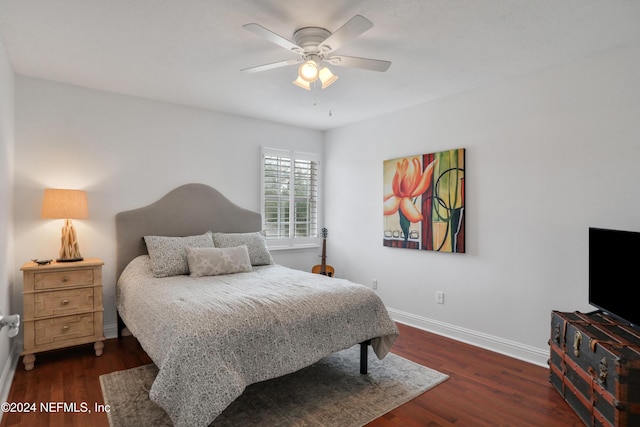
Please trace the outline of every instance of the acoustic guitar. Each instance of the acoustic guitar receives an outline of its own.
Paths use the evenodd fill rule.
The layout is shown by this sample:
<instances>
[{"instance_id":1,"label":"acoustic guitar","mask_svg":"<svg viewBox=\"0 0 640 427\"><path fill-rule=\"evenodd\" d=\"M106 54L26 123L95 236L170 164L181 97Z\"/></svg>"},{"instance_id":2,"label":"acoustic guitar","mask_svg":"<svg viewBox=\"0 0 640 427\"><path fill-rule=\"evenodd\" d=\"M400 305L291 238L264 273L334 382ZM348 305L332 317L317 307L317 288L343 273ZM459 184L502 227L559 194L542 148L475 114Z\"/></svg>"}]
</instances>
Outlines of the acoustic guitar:
<instances>
[{"instance_id":1,"label":"acoustic guitar","mask_svg":"<svg viewBox=\"0 0 640 427\"><path fill-rule=\"evenodd\" d=\"M328 231L326 228L322 228L321 235L323 239L321 260L321 264L313 266L312 273L324 275L331 277L333 277L335 271L333 267L326 264L326 239L328 235Z\"/></svg>"}]
</instances>

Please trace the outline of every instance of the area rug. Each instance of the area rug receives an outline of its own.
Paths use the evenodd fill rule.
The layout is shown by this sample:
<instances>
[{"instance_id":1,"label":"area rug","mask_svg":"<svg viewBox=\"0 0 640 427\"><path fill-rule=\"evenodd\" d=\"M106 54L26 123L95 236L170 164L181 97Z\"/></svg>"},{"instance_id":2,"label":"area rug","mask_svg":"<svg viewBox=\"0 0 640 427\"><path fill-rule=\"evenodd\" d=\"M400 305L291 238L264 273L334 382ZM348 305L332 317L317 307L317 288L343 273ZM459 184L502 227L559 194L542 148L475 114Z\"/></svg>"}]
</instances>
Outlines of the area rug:
<instances>
[{"instance_id":1,"label":"area rug","mask_svg":"<svg viewBox=\"0 0 640 427\"><path fill-rule=\"evenodd\" d=\"M331 355L308 367L292 374L249 386L210 426L215 427L266 426L292 427L305 426L339 427L362 426L421 394L447 379L446 375L390 353L381 362L370 351L369 362L369 375L359 374L359 345L354 347ZM172 426L170 419L162 409L149 400L148 393L157 373L156 365L152 364L104 375L99 377L105 403L111 407L108 415L110 427L145 427Z\"/></svg>"}]
</instances>

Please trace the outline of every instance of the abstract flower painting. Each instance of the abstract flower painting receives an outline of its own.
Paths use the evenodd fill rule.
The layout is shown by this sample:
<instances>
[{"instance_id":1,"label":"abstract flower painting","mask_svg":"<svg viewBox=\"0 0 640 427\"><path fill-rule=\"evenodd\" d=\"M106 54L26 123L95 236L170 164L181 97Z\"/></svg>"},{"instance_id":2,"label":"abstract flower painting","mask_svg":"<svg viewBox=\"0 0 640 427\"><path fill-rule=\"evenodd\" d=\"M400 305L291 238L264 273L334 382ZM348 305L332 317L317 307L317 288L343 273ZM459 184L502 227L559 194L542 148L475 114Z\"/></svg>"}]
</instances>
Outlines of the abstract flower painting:
<instances>
[{"instance_id":1,"label":"abstract flower painting","mask_svg":"<svg viewBox=\"0 0 640 427\"><path fill-rule=\"evenodd\" d=\"M384 246L461 253L465 253L465 149L456 149L440 152L399 158L384 161L384 227L383 242Z\"/></svg>"}]
</instances>

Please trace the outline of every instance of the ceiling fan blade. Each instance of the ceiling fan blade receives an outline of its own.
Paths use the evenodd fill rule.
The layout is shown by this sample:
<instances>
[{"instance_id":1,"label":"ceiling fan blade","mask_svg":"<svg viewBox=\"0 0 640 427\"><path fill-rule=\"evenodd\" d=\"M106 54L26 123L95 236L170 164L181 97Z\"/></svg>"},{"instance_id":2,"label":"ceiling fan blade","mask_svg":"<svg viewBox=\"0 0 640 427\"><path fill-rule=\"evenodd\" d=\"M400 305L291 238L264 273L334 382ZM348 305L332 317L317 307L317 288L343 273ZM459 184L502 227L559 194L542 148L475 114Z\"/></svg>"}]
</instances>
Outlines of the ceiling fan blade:
<instances>
[{"instance_id":1,"label":"ceiling fan blade","mask_svg":"<svg viewBox=\"0 0 640 427\"><path fill-rule=\"evenodd\" d=\"M334 56L324 59L332 65L359 68L374 71L384 72L390 67L391 63L390 61L346 56Z\"/></svg>"},{"instance_id":2,"label":"ceiling fan blade","mask_svg":"<svg viewBox=\"0 0 640 427\"><path fill-rule=\"evenodd\" d=\"M266 39L271 42L284 48L290 51L297 53L302 53L303 49L299 46L279 35L265 28L258 24L254 23L244 24L243 28L254 33L255 34Z\"/></svg>"},{"instance_id":3,"label":"ceiling fan blade","mask_svg":"<svg viewBox=\"0 0 640 427\"><path fill-rule=\"evenodd\" d=\"M302 62L302 59L290 59L292 60L288 60L257 66L247 68L240 70L247 73L252 73L264 71L285 66L297 64Z\"/></svg>"},{"instance_id":4,"label":"ceiling fan blade","mask_svg":"<svg viewBox=\"0 0 640 427\"><path fill-rule=\"evenodd\" d=\"M354 17L333 33L321 43L319 47L321 52L326 53L336 50L349 41L355 38L369 29L373 27L373 23L366 18L360 15L355 15Z\"/></svg>"}]
</instances>

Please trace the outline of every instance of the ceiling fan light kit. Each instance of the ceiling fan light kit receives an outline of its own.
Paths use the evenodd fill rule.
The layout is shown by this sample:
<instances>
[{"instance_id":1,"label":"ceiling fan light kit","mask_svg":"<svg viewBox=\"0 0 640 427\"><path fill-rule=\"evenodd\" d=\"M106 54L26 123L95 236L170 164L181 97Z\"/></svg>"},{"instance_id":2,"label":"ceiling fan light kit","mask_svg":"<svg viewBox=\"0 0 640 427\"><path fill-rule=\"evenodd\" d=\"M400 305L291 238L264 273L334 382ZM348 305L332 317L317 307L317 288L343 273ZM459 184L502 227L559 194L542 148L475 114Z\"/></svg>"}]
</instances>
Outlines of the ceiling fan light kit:
<instances>
[{"instance_id":1,"label":"ceiling fan light kit","mask_svg":"<svg viewBox=\"0 0 640 427\"><path fill-rule=\"evenodd\" d=\"M318 64L312 58L302 63L299 68L298 72L300 78L310 83L316 81L318 78L319 72L318 68Z\"/></svg>"},{"instance_id":2,"label":"ceiling fan light kit","mask_svg":"<svg viewBox=\"0 0 640 427\"><path fill-rule=\"evenodd\" d=\"M338 76L334 75L329 68L325 67L319 69L318 63L313 59L309 59L299 66L297 79L293 81L293 84L307 90L311 90L311 84L319 79L321 83L322 90L329 86L337 80Z\"/></svg>"},{"instance_id":3,"label":"ceiling fan light kit","mask_svg":"<svg viewBox=\"0 0 640 427\"><path fill-rule=\"evenodd\" d=\"M320 79L322 89L326 88L335 82L338 78L328 67L320 67L323 60L333 65L351 67L382 72L386 71L392 63L388 61L345 56L330 56L330 54L347 42L365 32L373 26L372 22L360 15L356 15L340 28L333 33L323 28L317 27L306 27L296 30L293 35L294 43L256 23L245 24L244 28L300 56L299 60L287 60L244 69L241 71L249 73L257 72L294 64L299 64L297 77L292 84L307 90L311 90L311 84Z\"/></svg>"}]
</instances>

